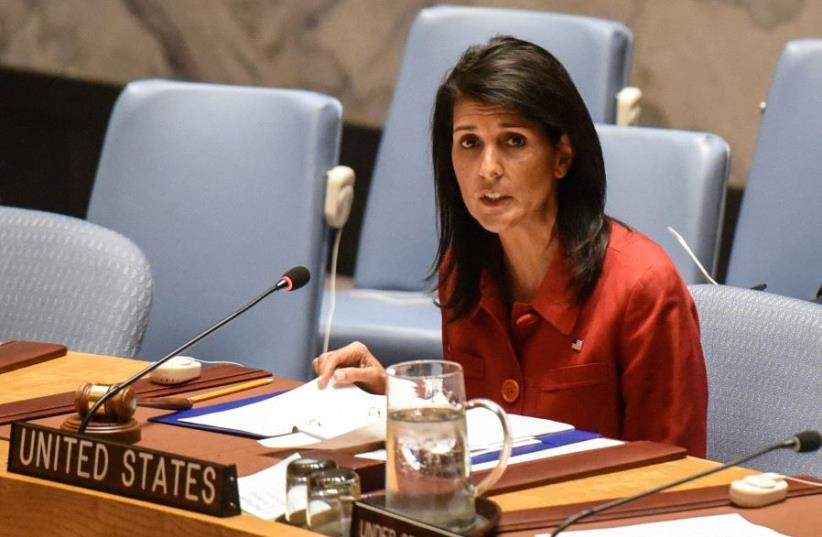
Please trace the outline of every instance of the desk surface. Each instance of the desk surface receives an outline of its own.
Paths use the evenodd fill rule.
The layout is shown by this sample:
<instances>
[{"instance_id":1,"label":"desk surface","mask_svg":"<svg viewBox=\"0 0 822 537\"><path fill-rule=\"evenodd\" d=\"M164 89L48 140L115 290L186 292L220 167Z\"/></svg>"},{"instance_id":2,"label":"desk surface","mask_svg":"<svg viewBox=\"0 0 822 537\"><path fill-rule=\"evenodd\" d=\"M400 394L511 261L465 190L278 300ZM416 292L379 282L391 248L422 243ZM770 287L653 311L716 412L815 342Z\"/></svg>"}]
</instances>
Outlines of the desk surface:
<instances>
[{"instance_id":1,"label":"desk surface","mask_svg":"<svg viewBox=\"0 0 822 537\"><path fill-rule=\"evenodd\" d=\"M131 537L160 535L237 537L242 536L289 535L314 535L308 532L245 515L222 519L38 479L7 473L8 440L0 440L0 518L3 535L15 536L52 535L67 535L81 532L85 537L127 534ZM685 459L650 466L499 495L492 498L507 512L537 507L606 499L631 494L715 466L715 462L689 457ZM8 402L73 390L82 382L90 381L108 383L123 379L145 366L145 362L77 353L70 353L64 357L0 375L0 403ZM681 490L728 483L752 472L741 468L734 468L674 489Z\"/></svg>"}]
</instances>

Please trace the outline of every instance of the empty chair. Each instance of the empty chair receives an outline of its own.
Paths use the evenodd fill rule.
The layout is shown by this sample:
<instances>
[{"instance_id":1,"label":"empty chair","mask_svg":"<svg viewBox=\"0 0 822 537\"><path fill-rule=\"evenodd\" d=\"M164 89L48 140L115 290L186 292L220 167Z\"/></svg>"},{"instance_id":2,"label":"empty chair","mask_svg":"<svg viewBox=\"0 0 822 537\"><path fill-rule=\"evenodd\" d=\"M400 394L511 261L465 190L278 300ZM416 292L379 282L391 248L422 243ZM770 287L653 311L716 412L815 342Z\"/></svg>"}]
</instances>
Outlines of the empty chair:
<instances>
[{"instance_id":1,"label":"empty chair","mask_svg":"<svg viewBox=\"0 0 822 537\"><path fill-rule=\"evenodd\" d=\"M788 42L776 67L760 128L760 132L743 197L729 260L726 283L746 288L765 282L769 291L802 299L813 299L822 285L822 243L819 238L822 221L820 202L822 198L822 168L818 162L819 140L822 135L822 39L804 39Z\"/></svg>"},{"instance_id":2,"label":"empty chair","mask_svg":"<svg viewBox=\"0 0 822 537\"><path fill-rule=\"evenodd\" d=\"M75 218L45 212L0 206L0 340L27 340L60 343L74 351L130 357L138 353L148 318L151 301L152 282L150 268L144 255L129 239L113 231Z\"/></svg>"},{"instance_id":3,"label":"empty chair","mask_svg":"<svg viewBox=\"0 0 822 537\"><path fill-rule=\"evenodd\" d=\"M822 390L822 305L767 293L728 286L697 285L690 287L699 313L703 346L708 374L709 391L708 446L707 454L709 459L727 462L784 439L799 431L822 428L822 412L819 407ZM822 476L822 453L818 452L798 455L792 451L780 450L745 464L758 469L791 475L806 474Z\"/></svg>"},{"instance_id":4,"label":"empty chair","mask_svg":"<svg viewBox=\"0 0 822 537\"><path fill-rule=\"evenodd\" d=\"M719 240L729 168L730 149L727 143L719 136L705 133L664 129L607 126L599 125L597 129L602 145L608 183L606 212L648 236L662 246L673 261L686 283L691 284L706 282L697 266L666 227L671 226L683 237L708 272L714 273L718 258Z\"/></svg>"},{"instance_id":5,"label":"empty chair","mask_svg":"<svg viewBox=\"0 0 822 537\"><path fill-rule=\"evenodd\" d=\"M358 338L376 349L394 353L378 356L390 363L406 357L435 357L441 354L438 334L439 312L431 310L422 291L431 286L424 280L435 255L437 242L429 127L436 89L467 46L484 43L497 34L509 34L539 44L555 55L566 67L577 85L595 121L614 122L617 94L627 83L633 40L631 32L621 23L592 18L534 11L470 7L440 6L422 10L413 23L405 49L398 81L385 125L366 206L355 270L355 291L339 292L332 333L331 348ZM431 321L437 323L436 331L430 330Z\"/></svg>"},{"instance_id":6,"label":"empty chair","mask_svg":"<svg viewBox=\"0 0 822 537\"><path fill-rule=\"evenodd\" d=\"M153 80L129 83L116 103L107 132L87 218L127 234L142 248L152 265L155 281L155 301L141 356L146 359L158 359L274 284L290 266L305 265L314 275L309 285L297 292L274 295L186 352L202 360L226 360L269 369L279 375L306 379L314 346L327 230L323 216L326 171L337 163L342 109L338 100L312 92Z\"/></svg>"}]
</instances>

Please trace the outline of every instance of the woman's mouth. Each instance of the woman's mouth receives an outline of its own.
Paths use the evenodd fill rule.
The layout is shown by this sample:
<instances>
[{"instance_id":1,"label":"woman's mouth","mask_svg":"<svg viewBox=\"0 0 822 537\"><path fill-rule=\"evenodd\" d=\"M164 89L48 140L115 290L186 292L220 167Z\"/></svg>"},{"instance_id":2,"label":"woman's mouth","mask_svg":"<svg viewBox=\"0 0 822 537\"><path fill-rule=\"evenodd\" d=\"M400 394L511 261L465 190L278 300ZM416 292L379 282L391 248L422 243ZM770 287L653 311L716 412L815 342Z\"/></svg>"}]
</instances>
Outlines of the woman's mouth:
<instances>
[{"instance_id":1,"label":"woman's mouth","mask_svg":"<svg viewBox=\"0 0 822 537\"><path fill-rule=\"evenodd\" d=\"M481 203L485 206L492 207L496 207L502 204L511 199L511 197L506 195L501 194L496 192L487 192L480 195L479 199Z\"/></svg>"}]
</instances>

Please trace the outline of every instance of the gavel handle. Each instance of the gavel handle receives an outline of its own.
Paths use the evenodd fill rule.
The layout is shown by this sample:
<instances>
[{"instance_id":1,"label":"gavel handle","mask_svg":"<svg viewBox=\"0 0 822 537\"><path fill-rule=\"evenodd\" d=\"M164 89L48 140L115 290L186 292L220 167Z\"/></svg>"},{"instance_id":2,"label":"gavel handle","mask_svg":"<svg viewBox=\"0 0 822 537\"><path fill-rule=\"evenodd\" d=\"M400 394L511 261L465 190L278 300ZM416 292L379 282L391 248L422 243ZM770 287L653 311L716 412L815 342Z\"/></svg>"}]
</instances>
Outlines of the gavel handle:
<instances>
[{"instance_id":1,"label":"gavel handle","mask_svg":"<svg viewBox=\"0 0 822 537\"><path fill-rule=\"evenodd\" d=\"M154 398L150 398L138 399L138 406L174 410L187 410L192 408L193 403L189 398L169 397L158 397Z\"/></svg>"}]
</instances>

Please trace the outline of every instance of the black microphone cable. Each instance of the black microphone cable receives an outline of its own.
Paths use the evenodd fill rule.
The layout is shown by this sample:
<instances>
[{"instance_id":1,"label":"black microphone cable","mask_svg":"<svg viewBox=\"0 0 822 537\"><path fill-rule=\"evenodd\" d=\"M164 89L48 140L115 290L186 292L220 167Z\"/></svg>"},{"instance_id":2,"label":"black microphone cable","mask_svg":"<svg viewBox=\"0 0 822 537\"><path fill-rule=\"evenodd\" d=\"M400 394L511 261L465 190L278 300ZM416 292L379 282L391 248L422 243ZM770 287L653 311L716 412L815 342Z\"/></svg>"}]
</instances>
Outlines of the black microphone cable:
<instances>
[{"instance_id":1,"label":"black microphone cable","mask_svg":"<svg viewBox=\"0 0 822 537\"><path fill-rule=\"evenodd\" d=\"M308 269L302 266L296 266L285 273L275 285L266 290L244 306L193 338L168 354L158 361L151 364L122 383L113 385L92 406L83 418L77 432L84 433L90 421L98 409L115 395L164 363L228 323L254 306L272 293L284 289L291 291L301 288L310 281L310 273Z\"/></svg>"}]
</instances>

